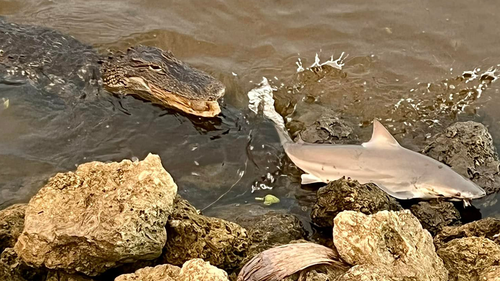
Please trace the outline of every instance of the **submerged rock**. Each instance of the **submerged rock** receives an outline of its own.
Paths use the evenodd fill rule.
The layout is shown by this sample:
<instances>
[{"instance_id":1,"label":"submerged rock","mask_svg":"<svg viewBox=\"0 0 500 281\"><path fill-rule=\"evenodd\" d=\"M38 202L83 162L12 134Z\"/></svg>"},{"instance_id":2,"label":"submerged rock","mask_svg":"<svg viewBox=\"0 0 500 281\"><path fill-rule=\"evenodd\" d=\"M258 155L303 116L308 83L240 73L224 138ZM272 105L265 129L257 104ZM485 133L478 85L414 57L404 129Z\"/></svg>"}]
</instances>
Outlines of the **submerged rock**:
<instances>
[{"instance_id":1,"label":"submerged rock","mask_svg":"<svg viewBox=\"0 0 500 281\"><path fill-rule=\"evenodd\" d=\"M372 276L379 275L383 277L374 280L393 280L384 273L378 272L387 266L386 273L391 273L402 280L426 280L447 281L448 273L441 259L436 254L430 233L423 229L416 217L407 210L396 212L382 211L372 215L366 215L359 212L345 211L335 217L333 233L335 246L343 260L350 264L363 266L361 271ZM351 269L350 275L357 276L356 269ZM371 280L369 279L360 279L362 275L358 280ZM343 280L349 280L346 276Z\"/></svg>"},{"instance_id":2,"label":"submerged rock","mask_svg":"<svg viewBox=\"0 0 500 281\"><path fill-rule=\"evenodd\" d=\"M452 167L458 173L473 181L485 190L487 194L491 194L500 190L500 185L496 184L500 181L500 173L499 168L500 162L494 146L492 138L487 129L484 125L476 122L469 121L467 122L458 122L450 126L442 133L437 135L434 141L423 150L425 154Z\"/></svg>"},{"instance_id":3,"label":"submerged rock","mask_svg":"<svg viewBox=\"0 0 500 281\"><path fill-rule=\"evenodd\" d=\"M490 218L486 218L457 227L445 227L434 239L434 243L438 249L440 248L446 244L446 243L458 238L471 237L482 237L487 238L500 245L500 219Z\"/></svg>"},{"instance_id":4,"label":"submerged rock","mask_svg":"<svg viewBox=\"0 0 500 281\"><path fill-rule=\"evenodd\" d=\"M299 134L301 139L309 143L319 143L338 144L353 143L359 138L354 134L353 125L348 122L337 117L323 117L309 126L303 126L305 127Z\"/></svg>"},{"instance_id":5,"label":"submerged rock","mask_svg":"<svg viewBox=\"0 0 500 281\"><path fill-rule=\"evenodd\" d=\"M165 245L162 260L166 263L177 265L181 265L185 262L192 259L199 258L208 261L215 266L228 270L238 267L247 254L248 249L250 242L246 229L234 223L217 218L203 216L188 202L178 196L175 200L174 209L166 227L168 235L167 243Z\"/></svg>"},{"instance_id":6,"label":"submerged rock","mask_svg":"<svg viewBox=\"0 0 500 281\"><path fill-rule=\"evenodd\" d=\"M24 227L24 221L25 211L28 204L15 204L5 209L0 211L0 253L6 248L10 248L14 246L22 232Z\"/></svg>"},{"instance_id":7,"label":"submerged rock","mask_svg":"<svg viewBox=\"0 0 500 281\"><path fill-rule=\"evenodd\" d=\"M450 274L450 281L474 281L485 280L483 279L479 279L481 274L493 266L498 266L500 263L500 246L488 239L481 237L467 237L451 240L453 241L447 243L437 251L438 254L442 259Z\"/></svg>"},{"instance_id":8,"label":"submerged rock","mask_svg":"<svg viewBox=\"0 0 500 281\"><path fill-rule=\"evenodd\" d=\"M172 178L162 166L160 158L156 155L149 154L143 161L134 162L127 160L107 164L99 162L92 162L80 165L75 172L59 173L50 179L48 183L31 199L26 210L24 230L15 246L15 250L22 259L32 266L64 270L70 273L81 272L90 276L94 276L118 265L144 259L153 259L160 256L166 240L165 224L172 209L172 204L178 188Z\"/></svg>"},{"instance_id":9,"label":"submerged rock","mask_svg":"<svg viewBox=\"0 0 500 281\"><path fill-rule=\"evenodd\" d=\"M344 178L331 182L317 191L317 200L312 209L311 216L313 223L321 227L332 227L334 218L341 212L347 210L358 211L367 214L373 214L379 211L386 210L402 210L401 206L391 197L374 185L370 184L361 184L355 180L345 179Z\"/></svg>"},{"instance_id":10,"label":"submerged rock","mask_svg":"<svg viewBox=\"0 0 500 281\"><path fill-rule=\"evenodd\" d=\"M422 225L422 227L430 232L434 236L442 230L446 226L453 226L462 224L460 221L461 217L460 213L451 202L442 201L438 200L432 200L428 201L422 201L414 205L412 205L410 209L413 215L417 217Z\"/></svg>"},{"instance_id":11,"label":"submerged rock","mask_svg":"<svg viewBox=\"0 0 500 281\"><path fill-rule=\"evenodd\" d=\"M226 272L211 265L201 259L194 259L186 262L182 267L182 269L176 266L167 264L159 265L155 267L148 267L137 270L135 273L118 276L114 281L203 281L207 280L216 281L228 281L228 276Z\"/></svg>"}]
</instances>

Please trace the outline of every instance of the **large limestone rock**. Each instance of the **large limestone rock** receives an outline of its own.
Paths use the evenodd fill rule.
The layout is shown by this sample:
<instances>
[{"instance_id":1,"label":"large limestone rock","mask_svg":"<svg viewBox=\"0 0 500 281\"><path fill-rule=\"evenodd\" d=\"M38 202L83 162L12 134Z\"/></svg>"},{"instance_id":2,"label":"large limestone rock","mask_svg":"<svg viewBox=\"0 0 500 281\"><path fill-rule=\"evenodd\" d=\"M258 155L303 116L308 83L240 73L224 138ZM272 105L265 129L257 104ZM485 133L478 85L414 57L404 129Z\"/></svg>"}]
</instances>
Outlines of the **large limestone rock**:
<instances>
[{"instance_id":1,"label":"large limestone rock","mask_svg":"<svg viewBox=\"0 0 500 281\"><path fill-rule=\"evenodd\" d=\"M480 273L479 278L480 281L500 281L500 265L498 266L493 266L486 269L482 272Z\"/></svg>"},{"instance_id":2,"label":"large limestone rock","mask_svg":"<svg viewBox=\"0 0 500 281\"><path fill-rule=\"evenodd\" d=\"M92 162L80 165L75 172L60 173L53 177L30 201L26 210L24 230L15 246L15 250L21 258L31 265L37 267L44 266L50 269L61 269L71 273L80 272L90 276L94 276L112 267L122 264L144 259L153 259L161 255L162 249L166 241L166 232L165 227L177 191L177 187L170 175L165 171L158 156L150 154L142 161L134 162L127 160L107 164L99 162Z\"/></svg>"},{"instance_id":3,"label":"large limestone rock","mask_svg":"<svg viewBox=\"0 0 500 281\"><path fill-rule=\"evenodd\" d=\"M346 179L342 178L331 182L317 191L317 200L312 209L311 216L313 222L320 227L332 227L334 218L341 212L347 210L358 211L367 214L372 214L384 210L402 210L401 206L391 197L374 185L370 184L361 184L355 180Z\"/></svg>"},{"instance_id":4,"label":"large limestone rock","mask_svg":"<svg viewBox=\"0 0 500 281\"><path fill-rule=\"evenodd\" d=\"M452 240L439 249L437 253L443 260L446 267L450 273L450 281L482 281L486 279L480 279L480 275L484 273L488 274L487 270L494 266L498 266L500 263L500 246L496 244L492 241L486 238L480 237L466 237Z\"/></svg>"},{"instance_id":5,"label":"large limestone rock","mask_svg":"<svg viewBox=\"0 0 500 281\"><path fill-rule=\"evenodd\" d=\"M228 281L228 276L226 272L214 266L210 265L210 263L206 262L201 259L194 259L185 263L182 267L179 276L178 281L203 281L207 280L216 281Z\"/></svg>"},{"instance_id":6,"label":"large limestone rock","mask_svg":"<svg viewBox=\"0 0 500 281\"><path fill-rule=\"evenodd\" d=\"M431 200L429 201L421 201L416 204L412 205L410 209L413 215L417 217L422 225L422 227L430 232L434 236L441 231L444 227L449 226L455 226L461 224L461 217L460 213L451 202L444 201L440 200Z\"/></svg>"},{"instance_id":7,"label":"large limestone rock","mask_svg":"<svg viewBox=\"0 0 500 281\"><path fill-rule=\"evenodd\" d=\"M489 194L496 192L500 189L500 175L499 168L500 162L494 146L492 138L487 129L484 125L476 122L469 121L467 122L458 122L450 126L442 133L436 136L435 140L424 150L424 153L433 158L450 166L458 173L470 179L480 186Z\"/></svg>"},{"instance_id":8,"label":"large limestone rock","mask_svg":"<svg viewBox=\"0 0 500 281\"><path fill-rule=\"evenodd\" d=\"M390 268L385 272L391 272L399 278L407 278L407 280L424 280L447 281L448 273L441 260L436 254L431 236L428 231L424 230L417 219L406 209L398 212L383 211L370 215L352 211L344 211L335 217L333 233L335 246L343 260L352 265L363 265L363 272L387 277L379 272L383 267ZM378 278L373 280L386 280ZM361 280L371 280L369 279L357 279Z\"/></svg>"},{"instance_id":9,"label":"large limestone rock","mask_svg":"<svg viewBox=\"0 0 500 281\"><path fill-rule=\"evenodd\" d=\"M180 273L180 268L176 266L167 264L164 264L153 267L148 267L142 268L130 274L124 274L117 277L114 281L177 281Z\"/></svg>"},{"instance_id":10,"label":"large limestone rock","mask_svg":"<svg viewBox=\"0 0 500 281\"><path fill-rule=\"evenodd\" d=\"M203 281L207 280L216 281L228 281L228 276L226 272L211 265L201 259L195 259L187 261L181 268L176 266L167 264L159 265L155 267L148 267L137 270L134 274L126 274L118 276L114 281Z\"/></svg>"},{"instance_id":11,"label":"large limestone rock","mask_svg":"<svg viewBox=\"0 0 500 281\"><path fill-rule=\"evenodd\" d=\"M25 214L26 204L15 204L5 209L0 211L0 253L6 248L10 248L14 246L18 238L22 232L24 227L24 218Z\"/></svg>"},{"instance_id":12,"label":"large limestone rock","mask_svg":"<svg viewBox=\"0 0 500 281\"><path fill-rule=\"evenodd\" d=\"M175 201L175 208L166 226L168 237L162 258L165 263L180 265L189 260L199 258L208 261L213 265L226 270L237 268L246 256L250 242L247 230L237 224L217 218L203 216L203 215L185 200L178 196Z\"/></svg>"},{"instance_id":13,"label":"large limestone rock","mask_svg":"<svg viewBox=\"0 0 500 281\"><path fill-rule=\"evenodd\" d=\"M445 227L434 239L434 244L438 249L445 245L446 243L458 238L471 237L482 237L487 238L500 245L500 220L493 218L487 218L456 227Z\"/></svg>"},{"instance_id":14,"label":"large limestone rock","mask_svg":"<svg viewBox=\"0 0 500 281\"><path fill-rule=\"evenodd\" d=\"M376 265L378 266L368 265L356 265L348 270L338 281L397 281L416 280L411 278L406 279L397 275L394 271L392 266Z\"/></svg>"}]
</instances>

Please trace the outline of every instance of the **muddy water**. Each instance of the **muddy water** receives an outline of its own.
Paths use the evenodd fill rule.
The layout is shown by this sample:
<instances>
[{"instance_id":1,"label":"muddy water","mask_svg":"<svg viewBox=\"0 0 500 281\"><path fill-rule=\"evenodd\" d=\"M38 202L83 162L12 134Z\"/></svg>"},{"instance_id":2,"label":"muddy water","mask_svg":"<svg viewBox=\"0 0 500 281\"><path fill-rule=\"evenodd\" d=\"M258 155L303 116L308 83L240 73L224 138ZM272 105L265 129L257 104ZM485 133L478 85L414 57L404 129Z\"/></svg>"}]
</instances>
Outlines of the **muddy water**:
<instances>
[{"instance_id":1,"label":"muddy water","mask_svg":"<svg viewBox=\"0 0 500 281\"><path fill-rule=\"evenodd\" d=\"M305 126L324 116L341 116L354 124L361 140L369 136L368 122L375 117L382 119L404 145L417 150L424 146L428 135L438 132L455 120L477 120L488 126L495 140L500 144L500 83L479 79L482 73L500 64L500 29L498 25L499 6L487 1L358 1L221 1L132 1L0 0L0 15L13 22L46 26L69 34L101 51L111 48L122 49L137 44L147 44L170 50L183 60L218 77L227 87L222 117L207 121L191 118L130 98L104 97L105 102L94 104L75 104L69 108L61 106L54 97L41 95L28 85L0 84L0 98L9 98L9 107L0 110L0 207L28 200L54 172L74 169L75 165L92 160L113 161L135 157L142 158L150 151L161 155L164 165L177 181L181 194L201 209L221 198L206 211L215 214L229 208L258 205L254 198L271 192L281 198L281 203L271 208L284 208L306 219L315 191L301 189L295 176L282 176L293 172L282 168L281 151L272 127L247 111L247 94L265 75L276 88L281 112ZM323 62L333 55L338 56L343 52L349 54L342 71L331 69L316 73L308 71L297 73L299 58L304 68L312 64L317 53ZM499 206L485 207L477 203L485 216L500 213ZM463 72L475 70L479 77L467 80L457 79ZM262 183L274 189L250 192Z\"/></svg>"}]
</instances>

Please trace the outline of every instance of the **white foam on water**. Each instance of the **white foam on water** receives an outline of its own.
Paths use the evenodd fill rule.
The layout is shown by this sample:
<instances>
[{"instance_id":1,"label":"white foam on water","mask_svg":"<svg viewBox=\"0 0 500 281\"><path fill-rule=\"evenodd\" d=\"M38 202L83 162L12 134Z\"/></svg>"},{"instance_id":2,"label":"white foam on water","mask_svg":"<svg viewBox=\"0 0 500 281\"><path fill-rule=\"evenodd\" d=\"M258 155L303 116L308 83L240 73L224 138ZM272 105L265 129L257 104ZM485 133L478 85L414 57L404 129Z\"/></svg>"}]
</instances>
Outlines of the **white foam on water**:
<instances>
[{"instance_id":1,"label":"white foam on water","mask_svg":"<svg viewBox=\"0 0 500 281\"><path fill-rule=\"evenodd\" d=\"M297 63L296 61L297 69L297 73L302 72L306 70L310 70L317 67L328 66L341 70L345 64L345 60L348 56L347 54L344 58L345 52L342 52L340 56L336 59L335 60L333 55L332 55L329 60L326 61L322 63L319 57L319 53L316 53L315 57L315 61L310 67L304 68L303 65L301 58L298 58Z\"/></svg>"}]
</instances>

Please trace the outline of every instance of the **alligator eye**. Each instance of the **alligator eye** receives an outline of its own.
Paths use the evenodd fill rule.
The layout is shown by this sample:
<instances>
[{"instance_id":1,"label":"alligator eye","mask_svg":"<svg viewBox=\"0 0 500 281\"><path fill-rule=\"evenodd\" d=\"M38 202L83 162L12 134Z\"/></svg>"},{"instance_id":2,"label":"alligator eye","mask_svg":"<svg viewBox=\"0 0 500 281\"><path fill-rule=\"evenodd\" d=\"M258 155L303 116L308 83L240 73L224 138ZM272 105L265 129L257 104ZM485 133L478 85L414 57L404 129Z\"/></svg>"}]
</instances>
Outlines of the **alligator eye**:
<instances>
[{"instance_id":1,"label":"alligator eye","mask_svg":"<svg viewBox=\"0 0 500 281\"><path fill-rule=\"evenodd\" d=\"M155 65L149 65L149 68L152 70L156 71L160 71L162 70L161 66Z\"/></svg>"}]
</instances>

